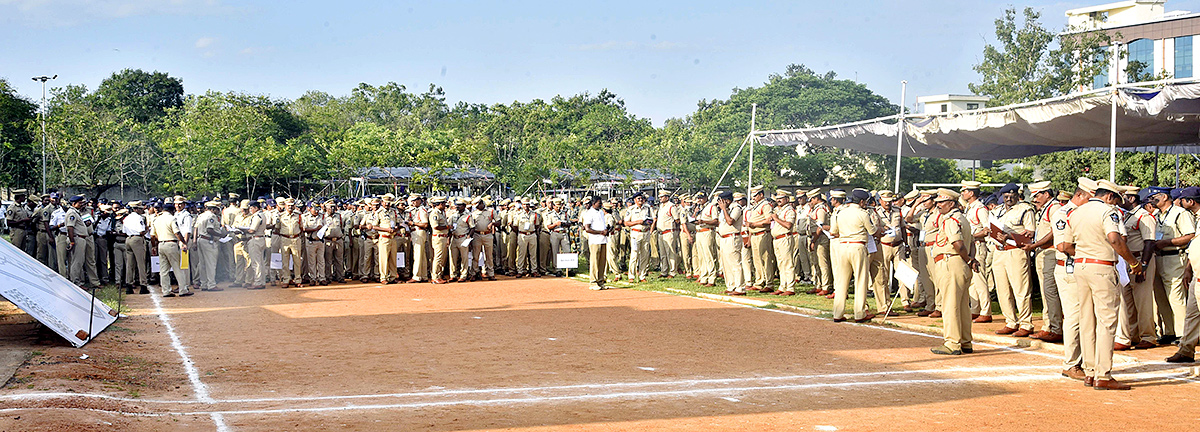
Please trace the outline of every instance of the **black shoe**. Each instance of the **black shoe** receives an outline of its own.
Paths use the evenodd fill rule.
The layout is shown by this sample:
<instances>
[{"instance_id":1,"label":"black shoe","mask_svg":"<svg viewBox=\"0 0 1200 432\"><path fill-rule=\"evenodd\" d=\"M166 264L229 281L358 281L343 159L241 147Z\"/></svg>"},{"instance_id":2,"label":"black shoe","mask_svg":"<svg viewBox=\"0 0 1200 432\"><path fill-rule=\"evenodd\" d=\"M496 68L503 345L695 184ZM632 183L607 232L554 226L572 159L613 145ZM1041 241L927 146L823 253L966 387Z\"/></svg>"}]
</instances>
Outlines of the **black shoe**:
<instances>
[{"instance_id":1,"label":"black shoe","mask_svg":"<svg viewBox=\"0 0 1200 432\"><path fill-rule=\"evenodd\" d=\"M944 355L959 355L963 354L963 350L952 350L944 345L941 345L937 347L931 348L931 352L935 354Z\"/></svg>"},{"instance_id":2,"label":"black shoe","mask_svg":"<svg viewBox=\"0 0 1200 432\"><path fill-rule=\"evenodd\" d=\"M149 289L145 286L141 286L140 288L139 286L139 290L138 294L149 294L151 293Z\"/></svg>"},{"instance_id":3,"label":"black shoe","mask_svg":"<svg viewBox=\"0 0 1200 432\"><path fill-rule=\"evenodd\" d=\"M1179 336L1169 335L1165 335L1157 339L1158 345L1163 345L1172 344L1180 340Z\"/></svg>"}]
</instances>

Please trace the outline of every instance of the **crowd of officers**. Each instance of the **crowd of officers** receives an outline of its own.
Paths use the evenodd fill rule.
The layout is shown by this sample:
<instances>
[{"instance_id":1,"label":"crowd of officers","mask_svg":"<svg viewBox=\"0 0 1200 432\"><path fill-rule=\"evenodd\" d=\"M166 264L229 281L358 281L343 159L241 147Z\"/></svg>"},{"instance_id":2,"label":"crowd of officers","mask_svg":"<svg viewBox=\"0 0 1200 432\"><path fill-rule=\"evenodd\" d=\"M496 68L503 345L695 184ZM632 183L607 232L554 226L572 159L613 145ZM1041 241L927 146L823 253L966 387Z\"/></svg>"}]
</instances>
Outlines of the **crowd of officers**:
<instances>
[{"instance_id":1,"label":"crowd of officers","mask_svg":"<svg viewBox=\"0 0 1200 432\"><path fill-rule=\"evenodd\" d=\"M1005 324L997 333L1065 344L1064 374L1099 389L1127 389L1110 376L1112 351L1179 344L1169 362L1192 362L1200 334L1200 313L1190 292L1200 274L1187 261L1197 228L1200 188L1140 188L1081 178L1074 188L1057 192L1046 180L1022 188L1012 184L986 195L978 182L963 182L961 188L913 191L901 197L889 191L776 190L769 197L762 187L751 188L748 195L729 191L677 195L663 189L653 201L641 192L625 199L524 197L494 201L491 197L459 198L385 195L354 200L325 199L303 203L291 198L243 200L236 194L191 202L184 198L123 203L18 193L7 215L13 242L81 287L97 287L104 281L148 294L150 259L157 256L159 284L165 296L188 296L197 290L220 291L218 277L229 278L233 286L259 290L271 282L284 286L322 285L356 279L368 283L494 281L497 272L516 277L562 275L554 260L561 252L588 251L591 289L606 289L609 277L644 283L653 266L662 278L684 277L713 288L721 277L727 295L741 296L753 291L783 296L797 295L800 282L814 285L806 292L834 299L833 320L846 322L846 300L853 295L853 319L858 322L902 313L892 308L893 290L904 312L944 319L945 341L932 352L953 355L973 352L970 324L992 322L993 292ZM1043 327L1034 329L1032 289L1041 289ZM900 267L917 274L913 284L896 275ZM876 299L873 313L867 297Z\"/></svg>"}]
</instances>

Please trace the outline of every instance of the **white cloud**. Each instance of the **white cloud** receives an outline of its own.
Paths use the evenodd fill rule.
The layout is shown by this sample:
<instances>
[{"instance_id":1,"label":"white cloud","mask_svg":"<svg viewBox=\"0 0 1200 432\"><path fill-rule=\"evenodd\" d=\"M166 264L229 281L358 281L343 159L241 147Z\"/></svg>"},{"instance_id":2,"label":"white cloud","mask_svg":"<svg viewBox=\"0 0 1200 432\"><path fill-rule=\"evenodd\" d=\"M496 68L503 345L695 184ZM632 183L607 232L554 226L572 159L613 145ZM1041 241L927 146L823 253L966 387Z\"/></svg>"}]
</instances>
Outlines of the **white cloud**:
<instances>
[{"instance_id":1,"label":"white cloud","mask_svg":"<svg viewBox=\"0 0 1200 432\"><path fill-rule=\"evenodd\" d=\"M237 12L240 8L225 5L219 0L0 0L0 16L12 17L14 21L37 27L57 27L77 25L82 23L138 16L159 16L164 15L187 16L227 14Z\"/></svg>"},{"instance_id":2,"label":"white cloud","mask_svg":"<svg viewBox=\"0 0 1200 432\"><path fill-rule=\"evenodd\" d=\"M211 46L215 43L217 39L212 37L200 37L195 43L195 47L201 49L206 48Z\"/></svg>"},{"instance_id":3,"label":"white cloud","mask_svg":"<svg viewBox=\"0 0 1200 432\"><path fill-rule=\"evenodd\" d=\"M249 56L261 54L271 52L274 50L274 47L247 47L238 52L239 54Z\"/></svg>"},{"instance_id":4,"label":"white cloud","mask_svg":"<svg viewBox=\"0 0 1200 432\"><path fill-rule=\"evenodd\" d=\"M643 49L658 50L669 50L682 49L687 47L685 44L665 41L647 43L643 43L631 41L608 41L600 43L578 45L571 47L576 51L602 51L625 50L639 50Z\"/></svg>"}]
</instances>

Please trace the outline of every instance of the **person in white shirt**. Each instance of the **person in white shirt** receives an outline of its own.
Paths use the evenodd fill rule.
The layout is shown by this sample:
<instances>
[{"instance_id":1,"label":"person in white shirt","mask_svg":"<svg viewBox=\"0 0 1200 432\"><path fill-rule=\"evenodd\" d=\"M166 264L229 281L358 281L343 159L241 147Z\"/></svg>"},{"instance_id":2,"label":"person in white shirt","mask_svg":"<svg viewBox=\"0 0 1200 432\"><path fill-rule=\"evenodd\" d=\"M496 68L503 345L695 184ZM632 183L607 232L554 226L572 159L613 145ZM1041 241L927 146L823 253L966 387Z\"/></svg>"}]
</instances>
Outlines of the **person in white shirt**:
<instances>
[{"instance_id":1,"label":"person in white shirt","mask_svg":"<svg viewBox=\"0 0 1200 432\"><path fill-rule=\"evenodd\" d=\"M590 290L601 290L606 289L606 272L608 244L608 237L612 227L607 223L606 214L601 208L603 203L599 197L592 196L589 201L588 208L580 217L581 229L588 235L589 257L589 274L591 282Z\"/></svg>"},{"instance_id":2,"label":"person in white shirt","mask_svg":"<svg viewBox=\"0 0 1200 432\"><path fill-rule=\"evenodd\" d=\"M125 282L127 286L127 293L133 294L133 286L137 285L140 294L150 294L147 279L147 262L146 258L147 250L146 234L147 230L146 220L142 214L146 207L139 201L129 203L131 213L124 218L122 224L122 230L126 234L125 269Z\"/></svg>"}]
</instances>

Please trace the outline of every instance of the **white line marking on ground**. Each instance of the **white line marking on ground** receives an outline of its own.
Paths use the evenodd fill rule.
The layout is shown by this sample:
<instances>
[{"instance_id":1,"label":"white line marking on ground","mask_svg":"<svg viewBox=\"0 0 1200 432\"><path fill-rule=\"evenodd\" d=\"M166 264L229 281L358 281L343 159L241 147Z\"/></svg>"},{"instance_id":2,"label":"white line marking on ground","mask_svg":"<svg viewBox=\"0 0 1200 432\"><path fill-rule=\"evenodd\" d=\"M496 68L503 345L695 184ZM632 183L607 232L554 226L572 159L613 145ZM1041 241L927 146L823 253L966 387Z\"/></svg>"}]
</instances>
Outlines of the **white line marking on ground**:
<instances>
[{"instance_id":1,"label":"white line marking on ground","mask_svg":"<svg viewBox=\"0 0 1200 432\"><path fill-rule=\"evenodd\" d=\"M175 330L170 318L162 306L161 298L157 292L151 292L151 298L155 308L155 312L166 329L171 341L172 346L180 357L194 393L198 401L206 403L214 403L215 401L211 396L207 386L201 381L199 373L193 361L187 353L185 348ZM223 414L214 413L210 417L219 432L231 432L229 426L225 423Z\"/></svg>"}]
</instances>

